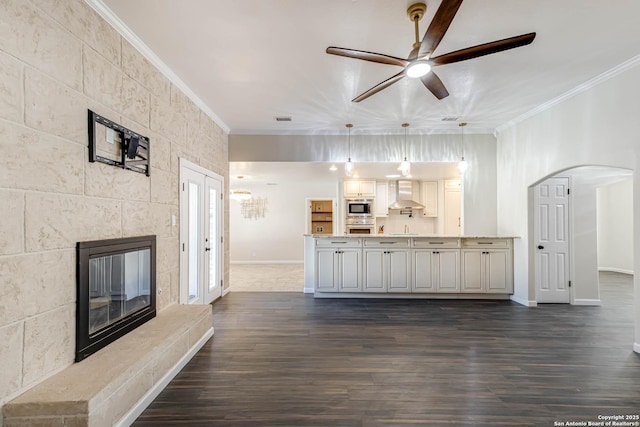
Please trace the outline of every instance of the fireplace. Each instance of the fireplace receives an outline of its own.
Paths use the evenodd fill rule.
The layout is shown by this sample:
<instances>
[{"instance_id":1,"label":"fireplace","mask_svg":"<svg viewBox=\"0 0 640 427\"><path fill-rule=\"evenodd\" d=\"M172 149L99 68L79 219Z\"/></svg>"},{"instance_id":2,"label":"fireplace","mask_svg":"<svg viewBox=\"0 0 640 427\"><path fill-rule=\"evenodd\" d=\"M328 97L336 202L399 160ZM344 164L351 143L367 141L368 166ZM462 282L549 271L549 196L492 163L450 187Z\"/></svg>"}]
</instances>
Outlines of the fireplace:
<instances>
[{"instance_id":1,"label":"fireplace","mask_svg":"<svg viewBox=\"0 0 640 427\"><path fill-rule=\"evenodd\" d=\"M76 362L80 361L156 316L156 279L155 268L156 236L136 237L84 242L77 243L77 298L76 341Z\"/></svg>"}]
</instances>

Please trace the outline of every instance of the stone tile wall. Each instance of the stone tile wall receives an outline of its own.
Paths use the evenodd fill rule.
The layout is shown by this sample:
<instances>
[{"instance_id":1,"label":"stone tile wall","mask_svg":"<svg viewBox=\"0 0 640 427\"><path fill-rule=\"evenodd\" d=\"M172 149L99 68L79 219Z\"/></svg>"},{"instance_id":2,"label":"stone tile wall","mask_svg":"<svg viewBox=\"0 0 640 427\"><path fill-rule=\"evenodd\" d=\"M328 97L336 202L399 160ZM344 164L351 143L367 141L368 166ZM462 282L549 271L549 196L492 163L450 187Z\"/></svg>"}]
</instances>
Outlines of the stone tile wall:
<instances>
[{"instance_id":1,"label":"stone tile wall","mask_svg":"<svg viewBox=\"0 0 640 427\"><path fill-rule=\"evenodd\" d=\"M172 227L171 216L179 217L179 156L228 178L228 136L183 93L82 0L2 0L0 4L0 359L0 404L73 363L75 343L75 245L78 241L149 234L156 234L158 239L158 308L161 310L179 301L179 223ZM87 147L87 108L151 138L151 177L97 163L89 163ZM228 242L228 207L225 214L225 242ZM228 260L223 281L228 284Z\"/></svg>"}]
</instances>

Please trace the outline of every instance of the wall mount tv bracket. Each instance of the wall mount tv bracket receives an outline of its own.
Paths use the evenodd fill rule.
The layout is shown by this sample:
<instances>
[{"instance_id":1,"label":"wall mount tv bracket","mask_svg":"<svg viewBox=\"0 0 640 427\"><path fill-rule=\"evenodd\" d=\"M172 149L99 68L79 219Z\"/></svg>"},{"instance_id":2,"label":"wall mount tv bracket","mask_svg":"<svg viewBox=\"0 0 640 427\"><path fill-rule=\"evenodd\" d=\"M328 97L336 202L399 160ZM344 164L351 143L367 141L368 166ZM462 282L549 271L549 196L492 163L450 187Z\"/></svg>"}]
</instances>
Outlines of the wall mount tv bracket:
<instances>
[{"instance_id":1,"label":"wall mount tv bracket","mask_svg":"<svg viewBox=\"0 0 640 427\"><path fill-rule=\"evenodd\" d=\"M89 162L100 162L136 172L150 176L150 143L149 138L141 135L112 121L105 118L88 109L88 130ZM96 141L96 123L100 124L112 130L118 134L121 146L119 159L115 157L111 158L102 155L98 155Z\"/></svg>"}]
</instances>

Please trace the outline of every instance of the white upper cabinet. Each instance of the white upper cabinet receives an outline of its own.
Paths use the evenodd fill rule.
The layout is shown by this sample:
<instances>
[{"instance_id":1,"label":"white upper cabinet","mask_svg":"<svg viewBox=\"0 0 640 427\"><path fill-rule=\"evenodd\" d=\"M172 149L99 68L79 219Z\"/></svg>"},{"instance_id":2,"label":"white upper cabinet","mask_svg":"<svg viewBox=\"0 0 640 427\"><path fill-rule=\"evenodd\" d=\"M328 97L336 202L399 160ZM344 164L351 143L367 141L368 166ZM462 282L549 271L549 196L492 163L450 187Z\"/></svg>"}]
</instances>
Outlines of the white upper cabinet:
<instances>
[{"instance_id":1,"label":"white upper cabinet","mask_svg":"<svg viewBox=\"0 0 640 427\"><path fill-rule=\"evenodd\" d=\"M388 181L376 181L376 198L374 203L375 207L375 217L388 217L388 205L390 204L388 201Z\"/></svg>"},{"instance_id":2,"label":"white upper cabinet","mask_svg":"<svg viewBox=\"0 0 640 427\"><path fill-rule=\"evenodd\" d=\"M438 181L422 181L422 201L425 206L423 213L424 217L438 217Z\"/></svg>"},{"instance_id":3,"label":"white upper cabinet","mask_svg":"<svg viewBox=\"0 0 640 427\"><path fill-rule=\"evenodd\" d=\"M344 180L344 198L370 197L376 197L376 184L375 180Z\"/></svg>"}]
</instances>

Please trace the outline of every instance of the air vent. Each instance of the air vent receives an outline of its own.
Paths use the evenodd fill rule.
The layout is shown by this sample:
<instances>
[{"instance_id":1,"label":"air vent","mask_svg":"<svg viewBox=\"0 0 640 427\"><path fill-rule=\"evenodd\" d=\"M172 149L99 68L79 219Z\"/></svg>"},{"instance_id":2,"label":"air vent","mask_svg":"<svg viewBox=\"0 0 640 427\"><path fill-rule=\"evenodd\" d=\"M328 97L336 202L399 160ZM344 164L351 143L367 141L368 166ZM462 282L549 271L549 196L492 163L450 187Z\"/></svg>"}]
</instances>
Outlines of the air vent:
<instances>
[{"instance_id":1,"label":"air vent","mask_svg":"<svg viewBox=\"0 0 640 427\"><path fill-rule=\"evenodd\" d=\"M292 120L293 119L289 116L276 116L275 119L276 121L281 122L291 122Z\"/></svg>"},{"instance_id":2,"label":"air vent","mask_svg":"<svg viewBox=\"0 0 640 427\"><path fill-rule=\"evenodd\" d=\"M458 116L446 116L448 117L443 117L441 120L443 121L454 122L459 120L461 118Z\"/></svg>"}]
</instances>

